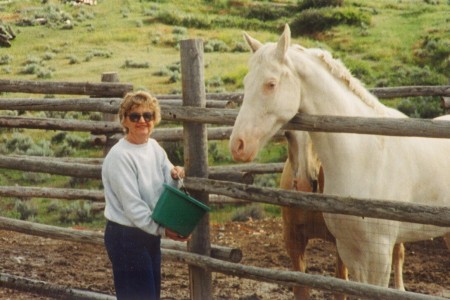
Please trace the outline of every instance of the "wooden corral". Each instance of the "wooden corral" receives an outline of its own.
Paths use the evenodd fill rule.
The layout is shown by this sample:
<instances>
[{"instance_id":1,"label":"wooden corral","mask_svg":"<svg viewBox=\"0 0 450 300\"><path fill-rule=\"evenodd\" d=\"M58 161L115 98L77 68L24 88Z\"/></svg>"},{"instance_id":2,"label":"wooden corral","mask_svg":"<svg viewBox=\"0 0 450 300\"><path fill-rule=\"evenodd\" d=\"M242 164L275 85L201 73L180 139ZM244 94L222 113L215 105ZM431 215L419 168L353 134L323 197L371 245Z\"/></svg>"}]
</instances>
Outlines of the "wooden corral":
<instances>
[{"instance_id":1,"label":"wooden corral","mask_svg":"<svg viewBox=\"0 0 450 300\"><path fill-rule=\"evenodd\" d=\"M353 199L287 191L271 188L260 188L253 185L253 174L281 172L283 163L266 165L235 165L224 167L209 167L205 158L198 160L198 152L205 152L207 140L228 138L238 112L234 107L242 100L242 94L205 94L203 78L202 45L199 40L189 40L181 44L183 84L183 95L156 95L161 100L163 121L182 122L187 133L178 128L173 129L157 128L152 136L161 141L171 141L181 139L185 140L186 169L188 177L185 181L187 188L200 200L208 203L210 193L264 203L361 216L367 216L450 227L450 208L421 205L408 205L373 199ZM208 216L196 230L186 252L186 246L173 242L163 242L163 256L188 263L191 269L191 299L211 299L211 272L215 271L240 277L292 286L297 285L307 285L313 288L343 293L359 297L378 299L437 299L430 296L388 289L321 276L276 270L269 270L238 264L242 255L239 250L210 244L208 234L209 221ZM114 76L108 75L103 77L115 82L87 83L19 81L0 80L0 92L19 93L69 95L87 95L91 98L53 98L49 99L7 98L0 99L0 110L69 111L96 111L106 114L103 121L84 121L40 118L0 116L0 127L11 128L26 128L52 130L85 131L105 137L103 142L107 148L114 142L114 135L121 134L121 126L106 115L117 113L120 100L126 92L133 90L133 85L118 83ZM450 122L412 119L369 119L303 115L293 119L284 129L403 136L416 136L450 138ZM85 178L100 178L101 159L47 159L20 156L2 155L0 159L0 168L55 174ZM4 218L0 218L0 229L11 230L29 234L90 243L101 243L101 234L67 229ZM99 202L104 201L102 191L24 187L0 187L0 196L31 197L44 197L66 199L87 199ZM450 97L450 86L434 87L406 87L377 89L372 91L381 98L427 95ZM0 282L6 286L14 287L13 280L0 278ZM205 129L205 123L229 126ZM85 298L96 299L94 294ZM195 159L188 156L195 154Z\"/></svg>"}]
</instances>

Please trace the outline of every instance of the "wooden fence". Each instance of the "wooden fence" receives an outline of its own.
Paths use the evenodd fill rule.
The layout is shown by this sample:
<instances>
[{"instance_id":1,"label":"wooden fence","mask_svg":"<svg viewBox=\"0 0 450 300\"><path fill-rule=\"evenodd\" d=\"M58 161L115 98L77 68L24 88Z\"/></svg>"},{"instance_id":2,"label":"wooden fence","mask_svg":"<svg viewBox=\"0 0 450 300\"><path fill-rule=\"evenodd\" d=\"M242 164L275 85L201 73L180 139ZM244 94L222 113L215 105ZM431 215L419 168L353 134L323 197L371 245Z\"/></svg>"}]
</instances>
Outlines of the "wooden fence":
<instances>
[{"instance_id":1,"label":"wooden fence","mask_svg":"<svg viewBox=\"0 0 450 300\"><path fill-rule=\"evenodd\" d=\"M207 140L228 138L238 112L234 107L242 101L242 94L206 94L204 90L203 67L203 46L200 40L188 40L181 43L183 95L156 95L161 100L163 121L182 122L185 129L156 129L153 135L157 140L168 141L184 139L186 170L188 177L184 182L195 197L208 204L210 193L253 201L320 211L373 217L450 227L450 208L408 204L370 199L352 199L258 187L251 185L253 174L281 172L283 163L265 165L251 164L222 167L208 167L205 157ZM298 285L307 285L314 288L374 299L437 299L426 295L405 292L315 275L276 270L268 270L239 264L242 254L239 250L209 244L209 218L207 215L195 232L186 252L186 246L179 243L164 241L162 255L189 263L190 269L191 299L212 299L211 271L215 271L247 278L291 286ZM95 111L114 115L118 110L118 104L124 94L133 89L132 85L115 82L85 83L17 81L0 80L0 91L14 93L78 95L88 95L92 98L53 98L49 99L5 98L0 99L0 110L69 111ZM294 118L284 129L403 136L418 136L440 138L450 138L450 122L414 119L373 119L302 115ZM100 178L101 159L49 159L7 155L0 157L0 168L46 173L85 178ZM105 121L84 121L41 118L0 116L0 127L76 131L86 131L96 135L104 135L107 140L122 132L120 125L112 121L105 115ZM12 230L35 235L96 244L100 243L102 237L97 234L22 221L0 218L0 229ZM0 196L29 197L44 197L66 199L88 199L94 201L103 201L103 192L71 189L20 187L0 187ZM375 89L371 91L381 98L434 95L446 97L450 96L450 86L425 86ZM0 279L4 285L13 287L18 280L3 274ZM205 123L229 126L225 127L204 128ZM24 280L20 286L34 286L31 281ZM99 296L94 293L84 296L95 300ZM61 289L54 288L53 293L61 293ZM110 73L102 78L114 78Z\"/></svg>"}]
</instances>

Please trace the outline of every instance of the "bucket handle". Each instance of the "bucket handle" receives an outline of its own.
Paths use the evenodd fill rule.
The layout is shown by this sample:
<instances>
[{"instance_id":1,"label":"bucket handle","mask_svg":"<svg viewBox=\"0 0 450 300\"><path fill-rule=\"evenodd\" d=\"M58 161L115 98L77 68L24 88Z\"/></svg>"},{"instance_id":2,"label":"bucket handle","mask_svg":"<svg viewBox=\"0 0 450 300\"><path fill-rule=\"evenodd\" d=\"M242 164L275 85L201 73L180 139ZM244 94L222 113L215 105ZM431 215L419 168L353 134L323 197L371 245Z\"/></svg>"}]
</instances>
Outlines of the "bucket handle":
<instances>
[{"instance_id":1,"label":"bucket handle","mask_svg":"<svg viewBox=\"0 0 450 300\"><path fill-rule=\"evenodd\" d=\"M189 196L189 194L184 184L183 178L179 178L179 180L181 184L181 188L184 192L185 194Z\"/></svg>"}]
</instances>

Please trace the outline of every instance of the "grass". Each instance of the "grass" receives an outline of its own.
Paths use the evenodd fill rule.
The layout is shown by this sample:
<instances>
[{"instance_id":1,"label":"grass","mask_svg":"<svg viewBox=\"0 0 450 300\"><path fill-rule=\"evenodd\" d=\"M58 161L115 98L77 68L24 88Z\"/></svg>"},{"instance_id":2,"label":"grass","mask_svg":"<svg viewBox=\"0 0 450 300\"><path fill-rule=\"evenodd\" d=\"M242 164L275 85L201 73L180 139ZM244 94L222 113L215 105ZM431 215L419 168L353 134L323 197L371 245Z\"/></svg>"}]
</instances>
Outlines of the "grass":
<instances>
[{"instance_id":1,"label":"grass","mask_svg":"<svg viewBox=\"0 0 450 300\"><path fill-rule=\"evenodd\" d=\"M155 93L168 93L174 90L180 91L180 83L169 83L167 79L152 75L165 66L179 60L179 51L176 47L178 37L173 32L174 26L162 24L155 21L156 12L171 12L175 10L185 14L220 16L228 11L232 12L234 8L221 1L222 9L216 0L216 7L203 1L167 1L155 3L151 1L100 1L98 6L71 7L54 0L48 2L75 16L83 13L92 16L76 23L72 30L62 30L60 25L55 28L46 26L15 27L19 32L12 48L0 48L0 55L8 53L14 56L9 74L1 74L0 79L36 79L34 75L19 74L24 62L28 56L42 57L46 51L55 51L55 56L45 64L54 71L52 79L68 81L99 81L102 72L117 71L121 81L133 83L136 87L144 87ZM442 29L448 20L448 4L431 5L421 1L346 1L347 5L354 6L371 13L371 24L361 27L339 26L317 36L295 38L293 42L302 44L308 47L317 45L327 48L346 62L357 60L368 65L371 75L365 83L371 87L385 74L392 71L392 66L413 64L412 52L422 38L434 30L440 29L442 37L448 34L448 29ZM226 77L236 78L237 83L224 87L231 92L242 87L240 74L236 74L236 69L245 72L248 53L227 53L205 53L205 78ZM212 30L205 30L194 28L188 28L181 38L201 38L205 40L219 39L231 47L243 41L241 28L223 28ZM9 16L5 19L11 19L18 9L33 6L38 7L40 1L15 1L4 9ZM260 30L246 30L252 35L263 42L276 40L279 33ZM151 67L142 70L122 68L126 60L148 62ZM111 58L95 57L86 62L86 58L92 50L111 51ZM69 56L78 57L79 63L69 64ZM442 77L436 84L445 83L446 78ZM29 47L31 39L34 45Z\"/></svg>"}]
</instances>

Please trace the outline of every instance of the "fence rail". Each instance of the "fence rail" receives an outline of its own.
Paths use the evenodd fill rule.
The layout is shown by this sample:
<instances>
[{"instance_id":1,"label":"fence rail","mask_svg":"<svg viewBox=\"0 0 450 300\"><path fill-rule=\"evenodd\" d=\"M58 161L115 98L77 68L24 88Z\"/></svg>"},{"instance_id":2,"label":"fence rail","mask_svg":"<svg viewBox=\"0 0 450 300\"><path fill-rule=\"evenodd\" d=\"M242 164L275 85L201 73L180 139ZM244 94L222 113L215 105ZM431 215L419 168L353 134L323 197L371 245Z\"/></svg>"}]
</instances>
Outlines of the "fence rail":
<instances>
[{"instance_id":1,"label":"fence rail","mask_svg":"<svg viewBox=\"0 0 450 300\"><path fill-rule=\"evenodd\" d=\"M23 93L44 94L82 95L89 95L95 97L104 97L119 96L120 97L133 90L133 85L129 84L108 82L97 83L85 82L58 82L46 81L16 80L0 80L0 91L5 92Z\"/></svg>"},{"instance_id":2,"label":"fence rail","mask_svg":"<svg viewBox=\"0 0 450 300\"><path fill-rule=\"evenodd\" d=\"M442 138L450 138L450 121L440 120L431 120L407 118L372 118L350 117L324 116L301 114L297 114L283 129L314 131L349 133L382 135L395 136L408 136ZM86 131L96 134L110 134L123 132L121 125L116 122L96 121L67 120L42 118L0 116L0 126L7 128L22 128L56 130L79 131ZM185 107L163 106L162 111L162 115L164 120L233 125L238 113L236 109L220 109ZM227 128L221 130L220 137L224 138L228 137L231 131Z\"/></svg>"},{"instance_id":3,"label":"fence rail","mask_svg":"<svg viewBox=\"0 0 450 300\"><path fill-rule=\"evenodd\" d=\"M186 178L185 184L188 188L233 197L233 198L246 199L255 202L265 203L284 206L295 207L310 210L358 216L393 220L440 226L446 227L450 227L450 207L424 205L393 201L333 196L315 193L307 193L296 191L281 190L276 188L264 188L251 185L247 185L231 182L226 182L201 178Z\"/></svg>"}]
</instances>

